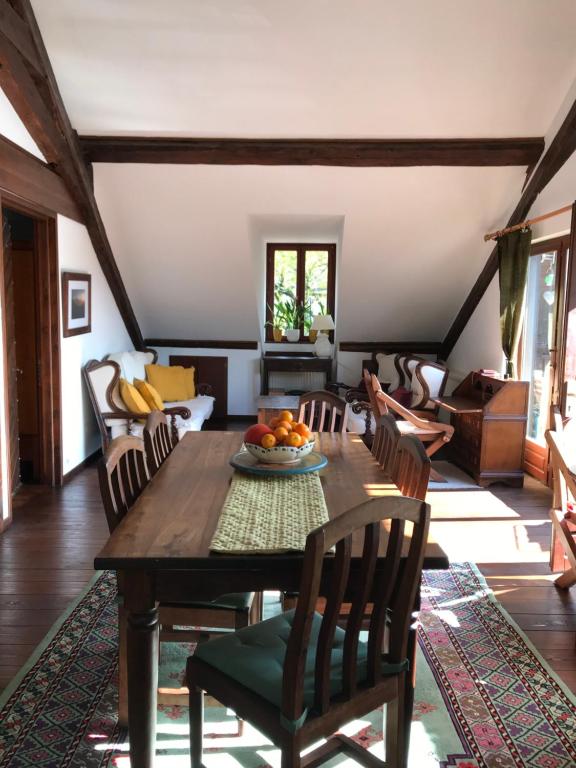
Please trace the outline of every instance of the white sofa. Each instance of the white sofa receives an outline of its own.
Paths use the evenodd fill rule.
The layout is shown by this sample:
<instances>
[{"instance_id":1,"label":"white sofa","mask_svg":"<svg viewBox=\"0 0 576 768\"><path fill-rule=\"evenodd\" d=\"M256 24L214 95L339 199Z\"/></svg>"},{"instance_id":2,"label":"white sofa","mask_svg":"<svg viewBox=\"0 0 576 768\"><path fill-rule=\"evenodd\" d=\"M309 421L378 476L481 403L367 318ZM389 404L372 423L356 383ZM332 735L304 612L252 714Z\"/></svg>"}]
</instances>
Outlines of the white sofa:
<instances>
[{"instance_id":1,"label":"white sofa","mask_svg":"<svg viewBox=\"0 0 576 768\"><path fill-rule=\"evenodd\" d=\"M119 379L124 378L131 383L136 379L146 380L145 365L156 362L156 352L151 351L128 351L110 355L103 361L90 360L83 369L84 374L102 437L103 447L106 448L110 440L121 435L130 434L141 437L143 432L142 414L129 413L119 394ZM205 420L209 419L213 411L215 399L211 395L200 394L193 399L177 402L166 402L164 411L171 421L172 430L177 432L179 439L186 431L200 431Z\"/></svg>"}]
</instances>

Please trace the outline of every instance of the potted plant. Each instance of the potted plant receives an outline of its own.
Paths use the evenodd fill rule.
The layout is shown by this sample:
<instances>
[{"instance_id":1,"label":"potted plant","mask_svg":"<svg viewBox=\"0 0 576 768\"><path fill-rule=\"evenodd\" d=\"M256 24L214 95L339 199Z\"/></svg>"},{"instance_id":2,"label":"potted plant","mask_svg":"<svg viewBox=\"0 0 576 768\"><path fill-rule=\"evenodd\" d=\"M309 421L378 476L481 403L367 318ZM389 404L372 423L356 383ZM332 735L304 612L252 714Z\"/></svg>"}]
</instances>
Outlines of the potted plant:
<instances>
[{"instance_id":1,"label":"potted plant","mask_svg":"<svg viewBox=\"0 0 576 768\"><path fill-rule=\"evenodd\" d=\"M264 326L270 326L272 329L272 333L274 342L281 343L284 333L284 319L281 311L279 311L278 304L273 308L267 305L270 313L273 317L273 321L267 321Z\"/></svg>"}]
</instances>

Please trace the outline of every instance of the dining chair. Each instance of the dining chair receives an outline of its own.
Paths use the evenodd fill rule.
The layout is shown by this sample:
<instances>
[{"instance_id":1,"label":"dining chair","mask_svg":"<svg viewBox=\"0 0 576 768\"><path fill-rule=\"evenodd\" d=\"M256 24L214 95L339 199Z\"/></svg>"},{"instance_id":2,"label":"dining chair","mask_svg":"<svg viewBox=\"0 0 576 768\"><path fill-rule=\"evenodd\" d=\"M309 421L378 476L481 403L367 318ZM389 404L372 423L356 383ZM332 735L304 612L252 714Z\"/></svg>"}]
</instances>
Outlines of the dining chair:
<instances>
[{"instance_id":1,"label":"dining chair","mask_svg":"<svg viewBox=\"0 0 576 768\"><path fill-rule=\"evenodd\" d=\"M154 410L148 415L143 432L143 436L147 465L151 478L155 475L164 461L168 458L174 447L174 443L170 433L168 422L164 414L158 410Z\"/></svg>"},{"instance_id":2,"label":"dining chair","mask_svg":"<svg viewBox=\"0 0 576 768\"><path fill-rule=\"evenodd\" d=\"M345 400L332 393L325 390L318 390L309 392L301 396L299 403L298 422L304 422L312 432L345 432L348 418L348 405Z\"/></svg>"},{"instance_id":3,"label":"dining chair","mask_svg":"<svg viewBox=\"0 0 576 768\"><path fill-rule=\"evenodd\" d=\"M545 438L549 448L553 479L553 501L550 513L552 524L551 555L550 562L551 569L555 572L562 570L562 574L555 580L555 585L560 588L567 589L576 584L576 513L572 505L576 504L576 478L568 463L568 444L564 432L547 430L545 434Z\"/></svg>"},{"instance_id":4,"label":"dining chair","mask_svg":"<svg viewBox=\"0 0 576 768\"><path fill-rule=\"evenodd\" d=\"M431 461L419 439L410 435L399 436L396 445L396 457L391 466L391 477L393 482L399 490L402 496L415 498L424 501L427 492L431 469Z\"/></svg>"},{"instance_id":5,"label":"dining chair","mask_svg":"<svg viewBox=\"0 0 576 768\"><path fill-rule=\"evenodd\" d=\"M385 744L387 768L405 765L408 728L404 705L406 677L409 673L408 644L413 609L418 592L431 511L426 503L410 498L391 496L370 499L308 534L303 558L299 601L296 609L199 646L186 665L189 692L191 768L202 766L203 690L252 724L282 750L281 768L299 768L301 751L318 740L331 736L328 742L306 756L302 764L316 766L339 751L372 768L385 765L344 734L333 735L341 726L387 704ZM351 568L352 543L364 539L358 568ZM344 627L339 625L340 607L349 593L353 600ZM367 602L374 602L365 641L361 636ZM327 602L323 616L316 612L315 607L321 591ZM407 553L404 567L400 567L402 552Z\"/></svg>"},{"instance_id":6,"label":"dining chair","mask_svg":"<svg viewBox=\"0 0 576 768\"><path fill-rule=\"evenodd\" d=\"M394 467L397 459L398 442L401 436L395 418L389 414L385 414L377 419L377 424L372 447L372 453L383 471L384 476L388 479L392 479Z\"/></svg>"},{"instance_id":7,"label":"dining chair","mask_svg":"<svg viewBox=\"0 0 576 768\"><path fill-rule=\"evenodd\" d=\"M206 635L206 628L210 628L210 632L239 629L261 619L261 596L251 592L225 594L214 599L203 599L202 595L191 595L186 604L159 605L160 640L166 642L197 642ZM150 476L146 465L144 444L141 439L131 436L121 436L113 439L98 465L100 490L109 530L111 534L133 506L150 481ZM121 722L127 722L126 618L122 603L119 603L120 660L119 711ZM175 703L175 698L181 702L182 696L187 696L187 689L159 689L159 703ZM122 574L118 573L118 591L121 596L123 589Z\"/></svg>"}]
</instances>

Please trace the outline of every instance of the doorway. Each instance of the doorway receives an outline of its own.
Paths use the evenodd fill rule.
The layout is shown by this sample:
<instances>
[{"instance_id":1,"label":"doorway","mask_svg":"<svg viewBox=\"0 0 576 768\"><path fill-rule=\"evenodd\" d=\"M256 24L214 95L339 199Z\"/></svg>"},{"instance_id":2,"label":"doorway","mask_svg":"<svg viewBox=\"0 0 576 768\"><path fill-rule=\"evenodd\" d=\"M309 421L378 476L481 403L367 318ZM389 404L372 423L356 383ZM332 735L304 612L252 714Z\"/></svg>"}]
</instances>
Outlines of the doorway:
<instances>
[{"instance_id":1,"label":"doorway","mask_svg":"<svg viewBox=\"0 0 576 768\"><path fill-rule=\"evenodd\" d=\"M55 228L55 220L2 199L2 263L4 290L3 301L5 312L5 388L7 400L7 431L10 495L15 494L23 484L39 483L58 486L62 480L60 452L60 387L59 364L58 279Z\"/></svg>"},{"instance_id":2,"label":"doorway","mask_svg":"<svg viewBox=\"0 0 576 768\"><path fill-rule=\"evenodd\" d=\"M562 342L562 325L568 238L557 238L532 245L528 266L524 317L520 349L520 363L521 379L530 382L527 428L525 446L525 471L546 484L548 478L548 451L544 433L548 429L552 404L559 401L559 365Z\"/></svg>"}]
</instances>

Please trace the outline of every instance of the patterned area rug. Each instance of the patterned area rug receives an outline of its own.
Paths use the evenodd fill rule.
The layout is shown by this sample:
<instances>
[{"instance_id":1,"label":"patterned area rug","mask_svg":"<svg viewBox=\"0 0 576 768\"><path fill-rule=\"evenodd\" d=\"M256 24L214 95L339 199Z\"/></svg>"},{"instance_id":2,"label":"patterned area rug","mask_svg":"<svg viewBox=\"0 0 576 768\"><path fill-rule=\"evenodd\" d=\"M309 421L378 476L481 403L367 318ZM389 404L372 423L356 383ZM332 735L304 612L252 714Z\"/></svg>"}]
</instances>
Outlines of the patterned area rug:
<instances>
[{"instance_id":1,"label":"patterned area rug","mask_svg":"<svg viewBox=\"0 0 576 768\"><path fill-rule=\"evenodd\" d=\"M457 564L449 570L424 573L424 605L422 611L415 710L411 737L410 768L505 768L509 766L537 768L567 768L576 766L576 698L561 684L494 599L477 569L472 564ZM97 578L83 597L68 611L0 699L0 768L61 768L129 768L127 736L118 729L115 717L117 661L116 593L114 576L106 572ZM242 738L235 735L237 724L232 714L212 701L206 712L205 765L209 768L231 765L256 768L279 765L279 752L247 723ZM183 768L189 765L187 742L187 709L169 705L158 709L158 767ZM350 724L343 730L378 756L382 756L382 714L377 712ZM192 650L185 645L165 644L161 656L161 685L177 685L182 677L182 660ZM267 611L277 610L277 604L268 600ZM342 758L334 760L333 764L353 763Z\"/></svg>"}]
</instances>

